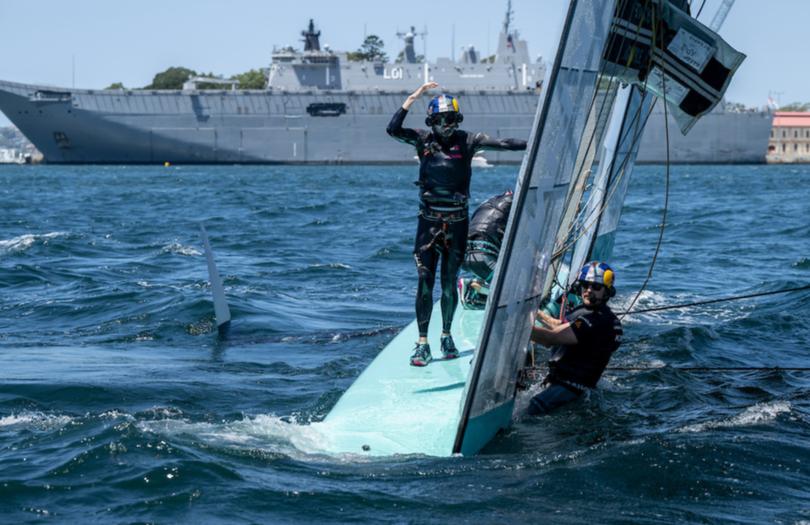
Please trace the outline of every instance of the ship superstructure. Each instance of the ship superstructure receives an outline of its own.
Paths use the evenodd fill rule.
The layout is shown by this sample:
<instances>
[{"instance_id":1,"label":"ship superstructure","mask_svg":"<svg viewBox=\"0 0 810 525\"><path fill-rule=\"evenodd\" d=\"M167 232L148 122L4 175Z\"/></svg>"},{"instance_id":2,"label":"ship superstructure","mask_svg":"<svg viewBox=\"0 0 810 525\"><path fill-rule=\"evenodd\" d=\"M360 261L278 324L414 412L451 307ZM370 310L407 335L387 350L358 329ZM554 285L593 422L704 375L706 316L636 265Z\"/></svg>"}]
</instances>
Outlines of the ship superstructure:
<instances>
[{"instance_id":1,"label":"ship superstructure","mask_svg":"<svg viewBox=\"0 0 810 525\"><path fill-rule=\"evenodd\" d=\"M413 163L413 152L390 139L384 132L388 120L409 93L427 80L438 82L444 90L460 97L465 128L495 135L527 139L546 69L541 59L531 60L527 44L512 25L513 16L510 2L500 33L496 55L482 59L475 48L466 48L458 62L442 57L431 63L421 61L415 50L416 29L403 33L404 47L400 62L352 61L347 53L323 48L313 20L303 33L304 50L288 48L273 51L266 90L238 90L226 80L222 90L198 89L198 78L186 83L183 90L92 90L57 88L0 81L0 109L52 163ZM673 137L672 162L764 162L771 120L724 114L713 125L711 117L698 124L688 137ZM662 162L662 119L652 115L639 158L639 162ZM486 153L489 162L521 162L520 152ZM405 125L423 127L421 111L415 110ZM681 138L695 143L681 151L676 147ZM729 137L725 130L735 130L735 136ZM702 135L714 137L710 143Z\"/></svg>"}]
</instances>

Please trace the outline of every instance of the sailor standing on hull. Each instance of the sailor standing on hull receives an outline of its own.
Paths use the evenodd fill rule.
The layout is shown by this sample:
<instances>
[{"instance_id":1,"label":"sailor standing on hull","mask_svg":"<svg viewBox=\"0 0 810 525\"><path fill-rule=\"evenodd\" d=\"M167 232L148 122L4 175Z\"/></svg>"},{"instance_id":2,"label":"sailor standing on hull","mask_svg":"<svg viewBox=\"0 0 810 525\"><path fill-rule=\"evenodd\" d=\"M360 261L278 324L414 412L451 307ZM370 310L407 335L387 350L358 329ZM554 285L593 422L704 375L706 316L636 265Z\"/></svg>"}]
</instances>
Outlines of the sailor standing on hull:
<instances>
[{"instance_id":1,"label":"sailor standing on hull","mask_svg":"<svg viewBox=\"0 0 810 525\"><path fill-rule=\"evenodd\" d=\"M546 326L533 328L531 338L533 342L553 347L549 363L549 373L542 384L543 390L532 398L528 410L529 415L542 415L580 397L585 390L595 388L614 351L620 346L623 332L621 322L606 304L615 293L615 273L609 265L596 261L586 264L582 269L576 284L583 302L567 315L564 322L540 311L539 318Z\"/></svg>"},{"instance_id":2,"label":"sailor standing on hull","mask_svg":"<svg viewBox=\"0 0 810 525\"><path fill-rule=\"evenodd\" d=\"M428 90L439 86L436 82L427 82L412 93L394 115L387 128L387 134L415 147L420 163L419 175L420 207L414 253L414 257L419 275L416 302L416 314L419 330L419 337L410 361L412 366L425 366L433 359L427 337L432 305L432 293L438 261L441 256L441 295L442 324L441 350L445 358L459 357L450 332L451 324L458 300L455 289L459 269L463 260L467 237L468 221L468 206L472 159L475 153L482 150L525 150L527 141L515 139L493 139L483 133L470 133L457 129L463 118L456 98L445 94L434 97L428 106L426 123L431 130L403 128L403 123L411 105Z\"/></svg>"}]
</instances>

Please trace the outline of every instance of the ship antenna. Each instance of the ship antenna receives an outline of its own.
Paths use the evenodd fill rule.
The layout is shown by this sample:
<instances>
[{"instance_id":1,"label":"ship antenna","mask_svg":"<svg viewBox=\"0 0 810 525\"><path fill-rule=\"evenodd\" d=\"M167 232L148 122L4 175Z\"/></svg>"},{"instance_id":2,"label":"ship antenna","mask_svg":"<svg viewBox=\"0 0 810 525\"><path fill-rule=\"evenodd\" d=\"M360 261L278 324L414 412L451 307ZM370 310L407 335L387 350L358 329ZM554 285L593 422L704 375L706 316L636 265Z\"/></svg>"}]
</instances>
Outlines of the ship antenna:
<instances>
[{"instance_id":1,"label":"ship antenna","mask_svg":"<svg viewBox=\"0 0 810 525\"><path fill-rule=\"evenodd\" d=\"M504 28L503 32L507 35L509 34L509 28L513 13L511 6L511 0L507 0L507 8L505 17L504 22Z\"/></svg>"}]
</instances>

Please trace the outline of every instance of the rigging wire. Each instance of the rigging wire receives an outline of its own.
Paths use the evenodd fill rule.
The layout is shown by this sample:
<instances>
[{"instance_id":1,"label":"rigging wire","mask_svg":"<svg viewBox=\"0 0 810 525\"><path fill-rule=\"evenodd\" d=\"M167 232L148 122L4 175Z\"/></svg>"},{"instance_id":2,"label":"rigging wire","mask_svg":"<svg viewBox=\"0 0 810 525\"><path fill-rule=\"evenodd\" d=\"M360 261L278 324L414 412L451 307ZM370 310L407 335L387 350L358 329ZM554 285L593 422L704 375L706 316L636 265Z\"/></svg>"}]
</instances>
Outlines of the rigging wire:
<instances>
[{"instance_id":1,"label":"rigging wire","mask_svg":"<svg viewBox=\"0 0 810 525\"><path fill-rule=\"evenodd\" d=\"M588 225L587 209L591 200L595 197L595 193L590 194L584 206L569 228L565 236L566 241L552 253L551 260L556 261L562 257L593 227L599 224L600 220L626 172L627 165L630 160L632 150L640 139L645 126L652 113L655 103L655 99L643 119L639 127L644 104L639 104L631 120L631 124L625 132L624 136L619 140L618 144L624 144L628 136L633 132L633 139L623 157L618 169L612 168L611 171L619 171L618 176L610 182L611 188L606 198L604 198L598 210L593 213L591 221ZM642 99L649 95L646 88L649 76L644 78L644 84L639 89L642 94ZM639 37L641 29L641 22L636 27L635 41ZM653 61L652 53L650 53L647 65L648 69L652 65ZM624 7L620 4L616 9L620 12ZM629 60L624 69L629 68ZM591 137L591 142L594 138L595 130ZM600 73L600 80L605 74ZM634 44L623 43L622 46ZM559 285L557 281L555 271L555 281ZM579 233L574 236L576 230Z\"/></svg>"},{"instance_id":2,"label":"rigging wire","mask_svg":"<svg viewBox=\"0 0 810 525\"><path fill-rule=\"evenodd\" d=\"M679 304L654 307L638 310L627 310L621 313L622 316L644 313L647 313L691 307L745 299L779 294L797 291L810 290L810 284L801 286L765 292L761 292L742 295L733 296Z\"/></svg>"},{"instance_id":3,"label":"rigging wire","mask_svg":"<svg viewBox=\"0 0 810 525\"><path fill-rule=\"evenodd\" d=\"M753 371L778 371L801 372L810 371L810 367L783 367L775 366L763 367L751 366L729 367L708 367L686 366L649 366L645 367L641 366L637 367L631 366L618 366L612 367L608 366L605 370L616 371L640 371L663 370L672 370L692 372L717 371L727 371L731 372L740 371L744 372Z\"/></svg>"},{"instance_id":4,"label":"rigging wire","mask_svg":"<svg viewBox=\"0 0 810 525\"><path fill-rule=\"evenodd\" d=\"M619 166L619 176L614 179L607 197L603 199L599 209L588 214L589 203L595 196L594 192L590 194L584 206L580 203L577 204L578 210L576 214L564 236L558 234L556 238L563 244L551 253L551 261L553 265L562 259L576 243L581 238L594 226L598 223L625 173L625 168L628 163L633 146L639 139L653 108L650 108L640 127L638 126L644 105L640 105L630 121L636 123L631 129L627 129L626 134L619 142L621 145L634 128L633 141ZM606 122L599 126L604 111L608 105L608 100L615 101L617 87L613 87L613 83L619 83L615 74L610 76L606 87L602 88L607 94L602 99L594 128L590 134L584 154L578 156L581 160L574 172L578 178L592 149L596 136L603 137ZM597 88L594 92L589 106L592 110L598 94L600 85L604 83L605 72L600 70L596 82ZM563 207L566 211L572 204L572 199L576 191L572 191L567 196ZM636 28L636 39L623 41L622 46L630 46L639 36L641 28L640 23ZM558 269L553 271L553 280L562 290L568 287L561 286L557 278ZM589 169L585 179L577 185L585 186L592 173ZM621 11L628 0L624 0L617 6L616 11ZM613 35L608 40L605 45L606 50L617 36ZM615 92L611 100L607 95L611 91ZM650 54L648 66L652 64L652 54ZM643 88L646 97L646 86L647 78ZM625 69L629 68L630 63L628 59ZM597 129L601 129L601 133L597 133ZM609 111L606 116L611 116Z\"/></svg>"},{"instance_id":5,"label":"rigging wire","mask_svg":"<svg viewBox=\"0 0 810 525\"><path fill-rule=\"evenodd\" d=\"M669 201L670 179L670 147L668 114L668 110L666 98L667 89L666 84L666 73L661 74L662 82L662 89L664 100L663 104L664 112L664 123L666 147L665 180L664 205L663 209L659 235L655 250L649 268L647 276L627 309L630 312L650 281L660 250L666 225L667 214ZM661 21L655 18L658 13L656 9L653 9L652 39L653 47L658 46L659 35L661 38L661 43L660 47L663 52L663 35L658 26ZM623 314L620 318L621 321L627 314Z\"/></svg>"},{"instance_id":6,"label":"rigging wire","mask_svg":"<svg viewBox=\"0 0 810 525\"><path fill-rule=\"evenodd\" d=\"M706 0L703 0L699 9L698 10L697 14L693 17L696 19L697 19L701 16L700 15L706 4ZM690 3L690 8L691 6L691 1Z\"/></svg>"}]
</instances>

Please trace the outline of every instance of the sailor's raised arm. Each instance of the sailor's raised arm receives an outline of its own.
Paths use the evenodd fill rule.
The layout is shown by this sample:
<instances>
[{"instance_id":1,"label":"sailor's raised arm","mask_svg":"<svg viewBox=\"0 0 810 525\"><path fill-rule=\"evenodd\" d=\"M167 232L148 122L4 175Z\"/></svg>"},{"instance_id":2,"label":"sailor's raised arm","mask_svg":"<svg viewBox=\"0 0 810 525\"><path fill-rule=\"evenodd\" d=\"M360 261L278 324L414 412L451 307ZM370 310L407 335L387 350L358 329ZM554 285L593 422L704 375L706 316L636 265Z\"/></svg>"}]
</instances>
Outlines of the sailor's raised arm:
<instances>
[{"instance_id":1,"label":"sailor's raised arm","mask_svg":"<svg viewBox=\"0 0 810 525\"><path fill-rule=\"evenodd\" d=\"M439 86L437 82L428 82L419 87L410 95L406 99L400 108L396 111L388 125L386 131L392 137L403 142L416 145L419 140L419 133L415 130L408 128L404 128L402 125L409 109L412 104L428 90Z\"/></svg>"},{"instance_id":2,"label":"sailor's raised arm","mask_svg":"<svg viewBox=\"0 0 810 525\"><path fill-rule=\"evenodd\" d=\"M410 106L417 100L427 91L434 88L438 87L440 85L436 82L427 82L418 88L403 102L402 107L405 111L409 110Z\"/></svg>"},{"instance_id":3,"label":"sailor's raised arm","mask_svg":"<svg viewBox=\"0 0 810 525\"><path fill-rule=\"evenodd\" d=\"M516 151L525 150L527 146L527 141L519 139L509 138L497 138L495 139L484 133L476 133L473 139L473 146L476 151L483 150L499 150Z\"/></svg>"}]
</instances>

